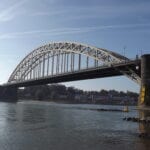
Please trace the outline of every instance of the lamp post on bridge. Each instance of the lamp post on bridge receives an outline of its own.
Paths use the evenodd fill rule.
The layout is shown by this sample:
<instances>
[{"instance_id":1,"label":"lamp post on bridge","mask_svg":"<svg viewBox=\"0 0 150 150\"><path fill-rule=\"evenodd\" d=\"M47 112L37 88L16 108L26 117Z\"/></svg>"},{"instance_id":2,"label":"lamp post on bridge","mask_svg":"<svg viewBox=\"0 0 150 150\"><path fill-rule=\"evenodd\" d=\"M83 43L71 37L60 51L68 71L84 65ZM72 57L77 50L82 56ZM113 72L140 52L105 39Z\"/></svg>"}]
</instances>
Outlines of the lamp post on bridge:
<instances>
[{"instance_id":1,"label":"lamp post on bridge","mask_svg":"<svg viewBox=\"0 0 150 150\"><path fill-rule=\"evenodd\" d=\"M126 55L125 57L126 53L126 48L128 47L124 46L123 49L123 55L125 59L125 64L126 62Z\"/></svg>"}]
</instances>

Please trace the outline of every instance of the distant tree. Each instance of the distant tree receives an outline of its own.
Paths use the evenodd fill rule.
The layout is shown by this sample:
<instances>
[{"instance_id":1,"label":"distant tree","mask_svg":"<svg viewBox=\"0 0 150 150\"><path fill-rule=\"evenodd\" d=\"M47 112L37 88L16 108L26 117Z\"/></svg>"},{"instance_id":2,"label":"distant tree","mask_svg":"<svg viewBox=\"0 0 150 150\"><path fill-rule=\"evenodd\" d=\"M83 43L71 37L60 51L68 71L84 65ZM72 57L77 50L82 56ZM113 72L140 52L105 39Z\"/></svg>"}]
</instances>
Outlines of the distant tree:
<instances>
[{"instance_id":1,"label":"distant tree","mask_svg":"<svg viewBox=\"0 0 150 150\"><path fill-rule=\"evenodd\" d=\"M52 91L50 92L54 91L59 94L62 95L66 94L66 86L58 84L51 84L53 85L49 85L49 91Z\"/></svg>"},{"instance_id":2,"label":"distant tree","mask_svg":"<svg viewBox=\"0 0 150 150\"><path fill-rule=\"evenodd\" d=\"M109 90L109 94L113 96L119 96L119 92L114 90Z\"/></svg>"},{"instance_id":3,"label":"distant tree","mask_svg":"<svg viewBox=\"0 0 150 150\"><path fill-rule=\"evenodd\" d=\"M68 87L67 90L69 100L74 99L75 95L75 88L73 87Z\"/></svg>"},{"instance_id":4,"label":"distant tree","mask_svg":"<svg viewBox=\"0 0 150 150\"><path fill-rule=\"evenodd\" d=\"M108 91L103 89L100 91L100 95L105 96L109 95L108 94Z\"/></svg>"},{"instance_id":5,"label":"distant tree","mask_svg":"<svg viewBox=\"0 0 150 150\"><path fill-rule=\"evenodd\" d=\"M91 103L91 102L93 99L93 98L101 95L102 96L108 96L108 95L113 98L114 95L114 97L117 96L126 97L126 96L134 98L135 102L138 98L138 94L137 93L128 91L126 92L121 91L119 92L115 90L109 90L109 91L102 89L102 90L98 92L99 91L85 91L72 87L66 87L65 85L57 84L51 84L49 85L43 85L27 87L23 89L19 89L18 92L18 94L20 98L29 99L47 100L59 100L59 98L63 98L62 99L67 101L70 100L75 100L75 96L77 95L82 97L82 99L85 98L86 100L86 102Z\"/></svg>"},{"instance_id":6,"label":"distant tree","mask_svg":"<svg viewBox=\"0 0 150 150\"><path fill-rule=\"evenodd\" d=\"M51 91L51 95L50 96L51 100L56 100L58 98L58 94L54 91Z\"/></svg>"},{"instance_id":7,"label":"distant tree","mask_svg":"<svg viewBox=\"0 0 150 150\"><path fill-rule=\"evenodd\" d=\"M74 90L75 94L82 95L84 94L84 91L76 88L74 88Z\"/></svg>"},{"instance_id":8,"label":"distant tree","mask_svg":"<svg viewBox=\"0 0 150 150\"><path fill-rule=\"evenodd\" d=\"M122 97L126 96L126 93L122 91L120 91L119 95Z\"/></svg>"},{"instance_id":9,"label":"distant tree","mask_svg":"<svg viewBox=\"0 0 150 150\"><path fill-rule=\"evenodd\" d=\"M44 93L39 89L38 89L35 94L36 99L41 100L45 99L44 98Z\"/></svg>"},{"instance_id":10,"label":"distant tree","mask_svg":"<svg viewBox=\"0 0 150 150\"><path fill-rule=\"evenodd\" d=\"M139 95L137 93L133 92L127 91L127 96L132 97L138 97Z\"/></svg>"}]
</instances>

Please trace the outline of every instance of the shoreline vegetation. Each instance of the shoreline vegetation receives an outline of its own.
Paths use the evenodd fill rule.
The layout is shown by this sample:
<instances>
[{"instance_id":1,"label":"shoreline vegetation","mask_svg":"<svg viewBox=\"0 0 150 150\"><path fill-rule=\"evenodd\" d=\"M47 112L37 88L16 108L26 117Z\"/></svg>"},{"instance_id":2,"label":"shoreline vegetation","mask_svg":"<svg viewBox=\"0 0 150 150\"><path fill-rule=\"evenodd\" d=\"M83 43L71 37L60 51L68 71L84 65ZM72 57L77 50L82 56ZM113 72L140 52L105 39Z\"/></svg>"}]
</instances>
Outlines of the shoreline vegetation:
<instances>
[{"instance_id":1,"label":"shoreline vegetation","mask_svg":"<svg viewBox=\"0 0 150 150\"><path fill-rule=\"evenodd\" d=\"M37 86L27 87L23 89L19 89L18 92L18 98L21 100L30 100L47 101L60 103L77 104L95 104L114 105L137 105L137 103L139 95L136 93L128 91L126 92L121 91L111 90L108 91L103 89L99 91L85 91L72 87L66 87L65 85L59 84L52 84L50 85L43 85Z\"/></svg>"}]
</instances>

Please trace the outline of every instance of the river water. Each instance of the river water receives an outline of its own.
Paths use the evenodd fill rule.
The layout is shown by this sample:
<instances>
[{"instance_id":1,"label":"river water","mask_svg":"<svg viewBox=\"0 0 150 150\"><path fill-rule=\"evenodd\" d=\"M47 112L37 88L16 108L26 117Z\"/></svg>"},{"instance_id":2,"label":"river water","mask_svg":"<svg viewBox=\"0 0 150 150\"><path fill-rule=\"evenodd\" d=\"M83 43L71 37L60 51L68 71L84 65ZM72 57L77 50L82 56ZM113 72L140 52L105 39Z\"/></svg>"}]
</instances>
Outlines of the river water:
<instances>
[{"instance_id":1,"label":"river water","mask_svg":"<svg viewBox=\"0 0 150 150\"><path fill-rule=\"evenodd\" d=\"M120 106L89 105L83 104L60 104L49 102L23 101L24 102L12 103L0 103L0 150L150 150L150 141L147 139L142 139L138 137L139 129L138 123L123 121L123 117L134 117L138 116L138 114L134 107L129 107L130 113L120 112L104 112L96 111L96 109L101 108L111 108L124 109Z\"/></svg>"}]
</instances>

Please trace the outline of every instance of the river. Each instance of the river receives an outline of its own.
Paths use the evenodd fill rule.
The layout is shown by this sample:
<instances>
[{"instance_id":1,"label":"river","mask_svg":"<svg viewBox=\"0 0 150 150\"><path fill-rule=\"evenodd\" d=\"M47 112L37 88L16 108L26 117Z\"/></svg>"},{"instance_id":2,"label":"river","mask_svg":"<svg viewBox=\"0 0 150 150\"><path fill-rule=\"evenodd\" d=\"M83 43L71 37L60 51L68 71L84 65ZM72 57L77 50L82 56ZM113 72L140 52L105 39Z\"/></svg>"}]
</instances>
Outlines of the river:
<instances>
[{"instance_id":1,"label":"river","mask_svg":"<svg viewBox=\"0 0 150 150\"><path fill-rule=\"evenodd\" d=\"M129 107L129 113L121 112L105 112L95 111L99 108L111 108L123 109L123 106L108 106L100 105L78 104L59 104L51 102L21 101L23 102L11 103L0 103L0 150L150 150L150 141L147 139L139 138L138 135L139 131L139 127L138 123L124 121L123 118L130 116L135 117L139 115L134 107Z\"/></svg>"}]
</instances>

